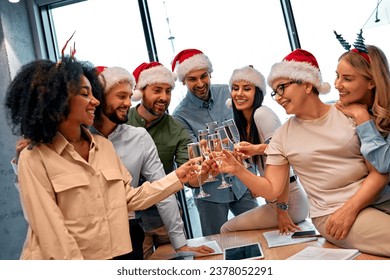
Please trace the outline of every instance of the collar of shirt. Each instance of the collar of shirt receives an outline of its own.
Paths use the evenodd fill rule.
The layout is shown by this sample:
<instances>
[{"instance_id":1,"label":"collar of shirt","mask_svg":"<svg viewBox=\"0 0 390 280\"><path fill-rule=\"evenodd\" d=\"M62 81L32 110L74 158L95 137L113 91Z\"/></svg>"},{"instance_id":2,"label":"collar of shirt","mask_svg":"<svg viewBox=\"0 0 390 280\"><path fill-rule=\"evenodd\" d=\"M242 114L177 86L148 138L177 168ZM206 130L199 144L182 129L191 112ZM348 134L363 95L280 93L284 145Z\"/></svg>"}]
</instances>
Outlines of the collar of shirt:
<instances>
[{"instance_id":1,"label":"collar of shirt","mask_svg":"<svg viewBox=\"0 0 390 280\"><path fill-rule=\"evenodd\" d=\"M209 91L210 97L208 101L205 101L197 97L196 95L189 91L188 90L187 95L190 101L194 103L198 108L206 108L206 109L210 108L211 109L213 107L214 101L213 95L211 90Z\"/></svg>"},{"instance_id":2,"label":"collar of shirt","mask_svg":"<svg viewBox=\"0 0 390 280\"><path fill-rule=\"evenodd\" d=\"M137 108L141 105L139 104L135 107L134 111L134 115L137 122L143 126L141 127L145 127L145 128L153 126L160 122L165 116L166 118L167 113L166 113L158 118L149 123L148 127L147 125L146 127L146 123L147 121L138 113Z\"/></svg>"},{"instance_id":3,"label":"collar of shirt","mask_svg":"<svg viewBox=\"0 0 390 280\"><path fill-rule=\"evenodd\" d=\"M102 133L99 133L101 132L97 130L96 127L92 126L89 126L88 128L91 133L94 134L99 135L103 137L104 137Z\"/></svg>"},{"instance_id":4,"label":"collar of shirt","mask_svg":"<svg viewBox=\"0 0 390 280\"><path fill-rule=\"evenodd\" d=\"M54 137L53 142L53 146L54 148L58 154L61 154L68 144L69 146L70 144L66 138L58 131L56 136ZM86 127L82 126L81 127L81 128L86 135L90 141L90 150L94 149L98 150L98 146L89 130Z\"/></svg>"},{"instance_id":5,"label":"collar of shirt","mask_svg":"<svg viewBox=\"0 0 390 280\"><path fill-rule=\"evenodd\" d=\"M101 136L110 140L116 135L121 128L122 124L118 124L114 130L106 137L94 126L89 126L88 128L91 133L97 135Z\"/></svg>"}]
</instances>

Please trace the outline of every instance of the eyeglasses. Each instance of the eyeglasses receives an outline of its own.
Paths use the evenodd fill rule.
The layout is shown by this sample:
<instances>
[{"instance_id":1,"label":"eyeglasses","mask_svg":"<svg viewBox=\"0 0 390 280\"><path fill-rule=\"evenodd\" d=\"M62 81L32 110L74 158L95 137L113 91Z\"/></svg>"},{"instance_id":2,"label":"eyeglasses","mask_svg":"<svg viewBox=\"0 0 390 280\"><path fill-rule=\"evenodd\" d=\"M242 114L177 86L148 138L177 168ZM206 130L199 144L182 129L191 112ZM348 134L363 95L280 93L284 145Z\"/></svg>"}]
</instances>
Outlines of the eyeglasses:
<instances>
[{"instance_id":1,"label":"eyeglasses","mask_svg":"<svg viewBox=\"0 0 390 280\"><path fill-rule=\"evenodd\" d=\"M275 101L276 99L276 95L280 96L281 97L284 93L285 88L292 84L297 83L297 84L301 84L301 82L299 81L289 81L291 82L282 83L284 84L279 84L274 91L271 92L271 96Z\"/></svg>"}]
</instances>

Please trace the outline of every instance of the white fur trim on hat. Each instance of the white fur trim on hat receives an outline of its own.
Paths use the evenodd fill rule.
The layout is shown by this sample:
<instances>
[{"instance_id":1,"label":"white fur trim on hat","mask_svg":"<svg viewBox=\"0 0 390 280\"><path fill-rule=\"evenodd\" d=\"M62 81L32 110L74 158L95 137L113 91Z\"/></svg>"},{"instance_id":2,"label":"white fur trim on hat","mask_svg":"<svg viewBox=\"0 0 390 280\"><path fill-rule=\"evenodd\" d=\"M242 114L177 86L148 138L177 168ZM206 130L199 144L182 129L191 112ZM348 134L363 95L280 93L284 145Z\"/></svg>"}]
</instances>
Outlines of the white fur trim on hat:
<instances>
[{"instance_id":1,"label":"white fur trim on hat","mask_svg":"<svg viewBox=\"0 0 390 280\"><path fill-rule=\"evenodd\" d=\"M232 84L235 82L240 81L245 81L255 85L255 86L259 87L263 94L264 97L266 93L266 86L265 77L257 70L251 66L247 66L234 70L230 79L229 84L230 89L232 88Z\"/></svg>"},{"instance_id":2,"label":"white fur trim on hat","mask_svg":"<svg viewBox=\"0 0 390 280\"><path fill-rule=\"evenodd\" d=\"M228 98L225 103L226 107L228 108L232 108L232 99L230 98Z\"/></svg>"},{"instance_id":3,"label":"white fur trim on hat","mask_svg":"<svg viewBox=\"0 0 390 280\"><path fill-rule=\"evenodd\" d=\"M304 62L293 61L288 61L284 60L284 61L274 64L271 69L270 73L267 79L267 82L270 87L272 87L272 83L275 79L280 78L286 78L298 81L308 82L312 84L318 91L320 93L324 94L329 92L331 88L330 84L322 81L322 77L321 73L318 68L314 67L312 64Z\"/></svg>"},{"instance_id":4,"label":"white fur trim on hat","mask_svg":"<svg viewBox=\"0 0 390 280\"><path fill-rule=\"evenodd\" d=\"M99 74L99 78L103 86L104 86L105 92L107 92L114 86L120 83L121 82L126 82L130 83L132 89L133 89L135 85L135 81L134 76L125 69L120 67L107 67Z\"/></svg>"},{"instance_id":5,"label":"white fur trim on hat","mask_svg":"<svg viewBox=\"0 0 390 280\"><path fill-rule=\"evenodd\" d=\"M131 96L131 100L136 102L141 100L143 96L143 94L141 90L137 89L136 89L134 90L133 91L133 95Z\"/></svg>"},{"instance_id":6,"label":"white fur trim on hat","mask_svg":"<svg viewBox=\"0 0 390 280\"><path fill-rule=\"evenodd\" d=\"M143 89L146 85L158 83L164 83L168 84L172 86L172 90L175 86L175 80L172 72L168 69L162 65L152 67L144 70L140 73L136 87L138 89Z\"/></svg>"},{"instance_id":7,"label":"white fur trim on hat","mask_svg":"<svg viewBox=\"0 0 390 280\"><path fill-rule=\"evenodd\" d=\"M186 75L190 72L196 70L203 69L207 69L209 73L213 72L212 64L208 57L205 54L201 53L192 56L188 58L182 62L176 65L176 74L179 80L183 81Z\"/></svg>"}]
</instances>

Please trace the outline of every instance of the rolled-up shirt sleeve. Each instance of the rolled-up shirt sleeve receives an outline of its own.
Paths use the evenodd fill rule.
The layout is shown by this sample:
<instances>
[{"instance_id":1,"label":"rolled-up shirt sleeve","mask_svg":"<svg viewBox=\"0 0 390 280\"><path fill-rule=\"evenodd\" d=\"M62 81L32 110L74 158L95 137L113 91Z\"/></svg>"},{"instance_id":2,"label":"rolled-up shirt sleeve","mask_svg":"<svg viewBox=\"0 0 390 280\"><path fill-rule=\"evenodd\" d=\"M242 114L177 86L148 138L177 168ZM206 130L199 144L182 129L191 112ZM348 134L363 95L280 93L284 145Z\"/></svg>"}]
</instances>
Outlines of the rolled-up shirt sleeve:
<instances>
[{"instance_id":1,"label":"rolled-up shirt sleeve","mask_svg":"<svg viewBox=\"0 0 390 280\"><path fill-rule=\"evenodd\" d=\"M173 194L168 197L160 202L156 204L159 214L163 223L166 228L171 242L174 248L177 249L187 244L186 237L184 231L184 227L183 222L181 218L177 201L176 196ZM157 149L153 140L147 133L144 139L145 143L144 148L145 158L143 166L141 171L143 175L148 181L152 182L156 181L165 177L164 169L158 154Z\"/></svg>"},{"instance_id":2,"label":"rolled-up shirt sleeve","mask_svg":"<svg viewBox=\"0 0 390 280\"><path fill-rule=\"evenodd\" d=\"M357 132L361 142L361 151L364 157L381 173L385 173L390 172L390 148L389 137L385 138L381 135L377 129L373 120L370 120L356 127Z\"/></svg>"},{"instance_id":3,"label":"rolled-up shirt sleeve","mask_svg":"<svg viewBox=\"0 0 390 280\"><path fill-rule=\"evenodd\" d=\"M175 195L172 195L157 204L157 207L161 218L168 232L170 240L174 248L177 249L181 247L186 245L187 243L186 237L184 231L184 225L180 215L178 204Z\"/></svg>"}]
</instances>

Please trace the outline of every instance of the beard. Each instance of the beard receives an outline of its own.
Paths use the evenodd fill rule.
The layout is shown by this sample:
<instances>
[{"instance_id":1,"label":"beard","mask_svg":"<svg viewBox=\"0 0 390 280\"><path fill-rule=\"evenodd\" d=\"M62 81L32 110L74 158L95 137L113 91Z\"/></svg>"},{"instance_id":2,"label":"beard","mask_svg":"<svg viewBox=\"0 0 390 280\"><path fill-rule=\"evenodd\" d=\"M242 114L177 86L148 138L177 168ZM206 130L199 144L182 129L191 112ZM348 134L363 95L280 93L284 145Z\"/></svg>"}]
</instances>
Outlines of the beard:
<instances>
[{"instance_id":1,"label":"beard","mask_svg":"<svg viewBox=\"0 0 390 280\"><path fill-rule=\"evenodd\" d=\"M128 119L128 115L126 113L125 117L119 117L115 110L113 111L105 111L104 114L108 119L114 123L119 124L123 124L127 123Z\"/></svg>"},{"instance_id":2,"label":"beard","mask_svg":"<svg viewBox=\"0 0 390 280\"><path fill-rule=\"evenodd\" d=\"M145 102L141 102L143 106L148 112L154 116L159 117L164 115L168 108L169 104L170 103L166 103L165 110L163 111L159 111L153 110L153 108L148 106Z\"/></svg>"}]
</instances>

